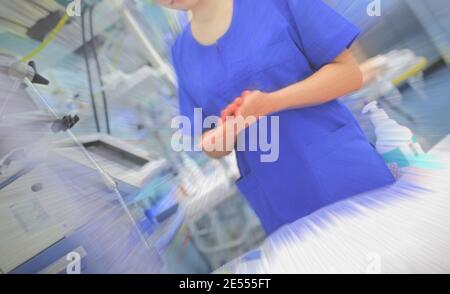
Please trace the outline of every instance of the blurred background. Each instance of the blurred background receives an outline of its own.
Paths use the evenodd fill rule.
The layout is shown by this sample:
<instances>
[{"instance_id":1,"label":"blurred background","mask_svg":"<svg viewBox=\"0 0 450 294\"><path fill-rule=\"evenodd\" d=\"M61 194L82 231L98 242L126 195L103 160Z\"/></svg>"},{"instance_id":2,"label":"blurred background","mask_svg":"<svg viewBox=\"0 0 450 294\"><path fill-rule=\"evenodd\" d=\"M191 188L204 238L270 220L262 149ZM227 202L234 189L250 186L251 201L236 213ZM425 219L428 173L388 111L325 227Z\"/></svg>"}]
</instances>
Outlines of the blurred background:
<instances>
[{"instance_id":1,"label":"blurred background","mask_svg":"<svg viewBox=\"0 0 450 294\"><path fill-rule=\"evenodd\" d=\"M161 8L149 0L0 0L0 273L65 273L70 270L83 273L211 273L235 258L259 258L254 252L266 239L258 220L234 186L238 173L233 156L215 162L200 153L176 153L170 146L174 131L170 122L177 113L176 79L170 64L170 46L189 20L186 14ZM341 99L356 116L367 136L389 163L396 163L399 168L407 167L411 157L430 153L437 149L449 151L450 115L450 2L446 0L380 0L330 0L326 2L362 29L363 33L352 49L364 72L365 86L359 91ZM377 115L381 112L396 123L384 128ZM402 149L405 144L415 147L413 155ZM392 127L398 130L394 133L385 130Z\"/></svg>"}]
</instances>

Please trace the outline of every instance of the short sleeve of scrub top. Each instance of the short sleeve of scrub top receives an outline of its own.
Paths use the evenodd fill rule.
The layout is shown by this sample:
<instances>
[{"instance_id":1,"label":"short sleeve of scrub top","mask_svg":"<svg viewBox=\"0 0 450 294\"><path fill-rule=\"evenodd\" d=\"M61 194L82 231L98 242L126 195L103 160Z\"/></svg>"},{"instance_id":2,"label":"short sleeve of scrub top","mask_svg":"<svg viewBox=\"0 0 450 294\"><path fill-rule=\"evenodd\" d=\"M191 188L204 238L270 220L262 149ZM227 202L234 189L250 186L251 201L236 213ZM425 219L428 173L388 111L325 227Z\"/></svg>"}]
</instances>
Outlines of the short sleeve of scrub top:
<instances>
[{"instance_id":1,"label":"short sleeve of scrub top","mask_svg":"<svg viewBox=\"0 0 450 294\"><path fill-rule=\"evenodd\" d=\"M193 108L200 107L204 116L220 116L220 112L245 90L259 90L265 92L273 92L308 78L343 52L358 36L360 30L320 0L234 0L233 17L229 29L215 44L203 45L196 41L188 25L173 46L173 57L179 81L180 93L180 113L193 119ZM273 119L278 118L278 134L268 134L268 140L277 137L278 143L272 152L278 156L272 162L263 161L262 156L267 154L266 150L236 150L236 157L241 177L235 184L255 212L267 233L272 233L280 227L312 213L329 204L394 183L394 179L381 157L370 144L349 110L336 99L317 106L286 110L266 116L267 130L277 129L271 127ZM250 129L246 129L241 137L249 138ZM251 128L256 128L263 124L261 120Z\"/></svg>"},{"instance_id":2,"label":"short sleeve of scrub top","mask_svg":"<svg viewBox=\"0 0 450 294\"><path fill-rule=\"evenodd\" d=\"M330 7L321 0L272 0L279 8L290 24L295 31L296 42L306 56L309 62L317 69L331 62L341 53L352 45L360 33L359 29Z\"/></svg>"}]
</instances>

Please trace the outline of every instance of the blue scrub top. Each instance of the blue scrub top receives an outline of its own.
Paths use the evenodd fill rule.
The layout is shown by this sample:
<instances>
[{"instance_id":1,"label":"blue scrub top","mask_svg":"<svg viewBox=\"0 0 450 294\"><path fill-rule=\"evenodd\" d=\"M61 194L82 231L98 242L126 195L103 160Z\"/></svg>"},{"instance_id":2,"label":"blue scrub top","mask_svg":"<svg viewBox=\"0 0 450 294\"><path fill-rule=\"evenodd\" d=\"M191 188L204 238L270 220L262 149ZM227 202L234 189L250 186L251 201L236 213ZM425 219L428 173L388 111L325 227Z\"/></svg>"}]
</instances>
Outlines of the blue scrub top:
<instances>
[{"instance_id":1,"label":"blue scrub top","mask_svg":"<svg viewBox=\"0 0 450 294\"><path fill-rule=\"evenodd\" d=\"M255 89L266 92L275 91L307 78L323 66L331 62L357 39L360 30L320 0L235 0L232 22L229 29L215 44L206 46L196 42L188 25L175 43L172 51L174 67L178 76L180 109L181 115L189 117L192 124L197 126L189 135L195 136L200 135L195 129L202 129L194 118L194 108L202 108L204 116L219 116L221 111L245 90ZM271 233L281 226L294 221L334 202L393 183L394 179L384 162L369 143L349 110L338 101L332 101L318 106L289 110L271 114L279 116L279 159L271 163L260 162L262 151L238 151L237 158L241 177L236 184L260 219L266 232Z\"/></svg>"}]
</instances>

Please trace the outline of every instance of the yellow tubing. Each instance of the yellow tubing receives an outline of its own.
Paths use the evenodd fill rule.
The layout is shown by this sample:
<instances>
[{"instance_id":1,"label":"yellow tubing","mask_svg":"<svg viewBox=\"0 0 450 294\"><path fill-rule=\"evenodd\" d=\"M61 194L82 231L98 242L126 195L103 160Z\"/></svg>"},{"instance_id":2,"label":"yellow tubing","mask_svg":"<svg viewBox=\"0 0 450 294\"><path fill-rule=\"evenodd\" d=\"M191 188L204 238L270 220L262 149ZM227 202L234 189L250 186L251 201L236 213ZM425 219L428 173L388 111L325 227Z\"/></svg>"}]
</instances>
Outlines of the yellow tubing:
<instances>
[{"instance_id":1,"label":"yellow tubing","mask_svg":"<svg viewBox=\"0 0 450 294\"><path fill-rule=\"evenodd\" d=\"M428 65L428 61L425 57L421 57L417 63L412 67L397 77L392 80L392 84L396 86L397 86L406 80L414 76L425 69Z\"/></svg>"},{"instance_id":2,"label":"yellow tubing","mask_svg":"<svg viewBox=\"0 0 450 294\"><path fill-rule=\"evenodd\" d=\"M69 19L69 16L66 12L64 15L59 21L55 27L47 36L39 46L38 46L32 51L20 60L22 61L20 62L26 62L33 58L41 52L54 40L57 35L62 29Z\"/></svg>"}]
</instances>

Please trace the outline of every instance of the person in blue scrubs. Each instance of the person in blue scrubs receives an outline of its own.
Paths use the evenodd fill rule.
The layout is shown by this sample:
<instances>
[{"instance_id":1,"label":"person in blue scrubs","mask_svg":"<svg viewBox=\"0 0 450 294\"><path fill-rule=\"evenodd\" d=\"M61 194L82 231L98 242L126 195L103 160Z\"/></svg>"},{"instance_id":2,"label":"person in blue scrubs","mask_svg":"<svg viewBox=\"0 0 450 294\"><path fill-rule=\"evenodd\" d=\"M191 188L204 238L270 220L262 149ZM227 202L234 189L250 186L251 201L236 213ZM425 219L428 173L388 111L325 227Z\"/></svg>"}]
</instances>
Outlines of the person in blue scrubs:
<instances>
[{"instance_id":1,"label":"person in blue scrubs","mask_svg":"<svg viewBox=\"0 0 450 294\"><path fill-rule=\"evenodd\" d=\"M229 105L246 90L252 91L235 114L244 117L279 116L279 158L274 162L261 162L261 151L236 151L238 165L241 176L236 184L260 219L266 233L270 234L283 225L308 215L325 206L358 194L392 184L395 179L383 160L366 138L350 111L335 99L361 87L362 77L358 66L348 49L359 34L359 30L321 0L158 0L161 4L177 9L191 10L193 14L191 22L177 39L172 49L173 64L178 77L180 112L198 126L198 122L194 118L194 109L201 108L204 116L219 116L230 109ZM201 41L199 37L203 34L205 40L209 39L215 23L219 29L228 15L229 23L212 41ZM213 158L220 158L230 152L205 152ZM195 132L195 127L189 135L200 136L216 130L201 129L202 133Z\"/></svg>"}]
</instances>

